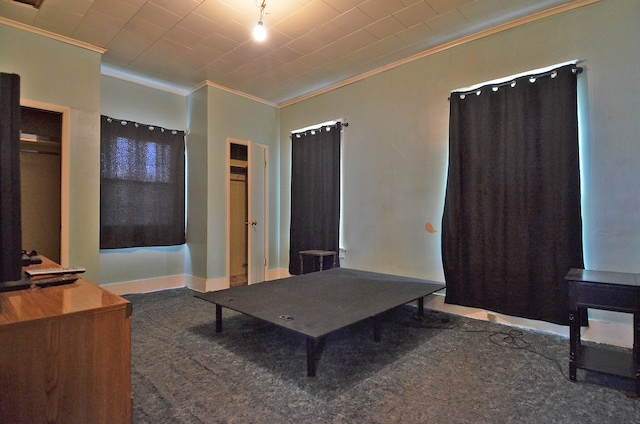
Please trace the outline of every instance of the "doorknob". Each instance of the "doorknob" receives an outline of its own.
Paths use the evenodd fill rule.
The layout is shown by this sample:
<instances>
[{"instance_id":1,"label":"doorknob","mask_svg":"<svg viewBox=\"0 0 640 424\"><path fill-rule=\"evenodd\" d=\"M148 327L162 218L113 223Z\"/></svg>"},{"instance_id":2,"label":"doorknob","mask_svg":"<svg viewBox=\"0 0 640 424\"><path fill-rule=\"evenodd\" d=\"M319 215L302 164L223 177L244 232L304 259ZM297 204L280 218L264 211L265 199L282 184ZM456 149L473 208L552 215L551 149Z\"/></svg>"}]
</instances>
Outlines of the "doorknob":
<instances>
[{"instance_id":1,"label":"doorknob","mask_svg":"<svg viewBox=\"0 0 640 424\"><path fill-rule=\"evenodd\" d=\"M247 220L245 223L245 225L247 225L251 224L252 226L256 226L257 224L257 222L256 221L252 221L250 224Z\"/></svg>"}]
</instances>

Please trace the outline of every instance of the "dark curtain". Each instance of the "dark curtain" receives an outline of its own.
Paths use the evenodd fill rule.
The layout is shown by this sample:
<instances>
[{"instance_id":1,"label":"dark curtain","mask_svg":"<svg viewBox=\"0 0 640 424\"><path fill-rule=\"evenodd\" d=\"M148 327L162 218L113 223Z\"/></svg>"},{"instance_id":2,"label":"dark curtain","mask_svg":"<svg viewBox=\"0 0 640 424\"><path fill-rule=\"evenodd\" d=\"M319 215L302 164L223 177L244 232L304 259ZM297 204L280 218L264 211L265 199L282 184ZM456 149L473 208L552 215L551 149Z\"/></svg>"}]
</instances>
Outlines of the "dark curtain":
<instances>
[{"instance_id":1,"label":"dark curtain","mask_svg":"<svg viewBox=\"0 0 640 424\"><path fill-rule=\"evenodd\" d=\"M340 145L341 123L292 135L291 207L290 242L289 271L291 275L300 274L300 265L299 252L303 250L322 250L339 251L340 175ZM308 267L314 265L309 262Z\"/></svg>"},{"instance_id":2,"label":"dark curtain","mask_svg":"<svg viewBox=\"0 0 640 424\"><path fill-rule=\"evenodd\" d=\"M446 285L446 303L480 308L504 314L566 325L568 321L568 289L564 277L571 267L583 268L579 157L578 144L576 75L580 69L570 65L535 77L523 77L499 86L486 86L471 93L452 93L450 101L450 127L449 166L443 220L442 251Z\"/></svg>"},{"instance_id":3,"label":"dark curtain","mask_svg":"<svg viewBox=\"0 0 640 424\"><path fill-rule=\"evenodd\" d=\"M172 130L101 116L101 183L100 248L105 249L150 246L161 246L185 244L185 143L183 131Z\"/></svg>"}]
</instances>

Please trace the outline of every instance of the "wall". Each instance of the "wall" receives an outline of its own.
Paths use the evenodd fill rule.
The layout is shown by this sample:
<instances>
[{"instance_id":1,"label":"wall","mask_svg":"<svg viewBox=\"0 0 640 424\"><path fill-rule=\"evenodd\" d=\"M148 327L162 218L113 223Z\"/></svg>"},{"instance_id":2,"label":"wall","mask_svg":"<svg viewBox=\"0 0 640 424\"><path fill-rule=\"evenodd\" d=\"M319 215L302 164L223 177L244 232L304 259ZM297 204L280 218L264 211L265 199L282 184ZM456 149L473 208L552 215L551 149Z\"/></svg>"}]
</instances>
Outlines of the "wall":
<instances>
[{"instance_id":1,"label":"wall","mask_svg":"<svg viewBox=\"0 0 640 424\"><path fill-rule=\"evenodd\" d=\"M101 94L100 98L101 114L115 118L124 119L171 129L186 130L187 126L186 113L186 95L160 90L103 75L101 79ZM100 284L127 282L138 280L158 279L163 280L171 276L183 276L185 272L185 246L172 246L168 247L159 247L100 250ZM171 282L155 282L161 286L171 285Z\"/></svg>"},{"instance_id":2,"label":"wall","mask_svg":"<svg viewBox=\"0 0 640 424\"><path fill-rule=\"evenodd\" d=\"M86 275L89 280L99 281L99 260L98 256L99 236L99 186L100 166L99 131L100 96L100 68L101 54L94 50L64 43L8 26L0 23L0 71L19 74L21 78L21 98L32 102L62 106L69 111L68 123L69 131L68 136L67 169L63 169L63 180L68 181L68 244L68 265L86 267ZM63 140L64 147L67 140Z\"/></svg>"},{"instance_id":3,"label":"wall","mask_svg":"<svg viewBox=\"0 0 640 424\"><path fill-rule=\"evenodd\" d=\"M189 185L197 183L198 187L190 188L188 208L194 207L194 211L189 212L188 225L189 229L189 219L205 219L206 224L197 220L199 231L197 244L192 245L192 238L188 241L194 276L206 279L207 289L228 287L226 250L227 246L227 139L231 138L259 143L269 147L269 195L270 215L269 230L272 235L269 239L268 256L277 260L279 255L278 247L279 222L277 218L279 204L278 151L279 129L278 124L279 112L276 107L261 103L212 86L206 86L189 96L189 103L201 105L206 95L206 130L203 126L202 117L198 117L198 138L190 138L188 142L188 151L197 150L197 155L189 154ZM269 267L277 268L277 264L270 263ZM198 171L192 174L191 169ZM206 211L201 209L206 205ZM192 234L188 228L188 235Z\"/></svg>"},{"instance_id":4,"label":"wall","mask_svg":"<svg viewBox=\"0 0 640 424\"><path fill-rule=\"evenodd\" d=\"M448 157L448 98L450 91L529 70L577 59L586 70L580 76L584 230L586 266L593 269L640 272L640 193L636 183L640 178L639 108L640 88L636 81L640 66L640 25L640 2L624 0L604 0L597 3L537 21L449 49L341 88L281 109L281 237L280 267L288 265L290 131L316 123L343 117L351 124L345 131L344 158L344 246L347 250L343 266L444 281L441 259L440 232ZM605 314L604 318L629 324L627 319ZM432 234L424 229L429 222L438 231Z\"/></svg>"}]
</instances>

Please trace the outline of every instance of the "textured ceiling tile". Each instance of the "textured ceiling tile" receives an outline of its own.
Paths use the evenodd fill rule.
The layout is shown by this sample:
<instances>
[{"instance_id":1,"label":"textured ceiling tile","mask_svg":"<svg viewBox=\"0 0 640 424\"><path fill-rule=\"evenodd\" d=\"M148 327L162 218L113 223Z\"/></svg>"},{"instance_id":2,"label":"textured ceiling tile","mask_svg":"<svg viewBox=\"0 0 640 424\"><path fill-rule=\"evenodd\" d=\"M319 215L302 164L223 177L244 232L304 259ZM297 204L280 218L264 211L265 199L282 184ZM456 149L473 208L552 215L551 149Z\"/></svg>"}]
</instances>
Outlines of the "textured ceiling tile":
<instances>
[{"instance_id":1,"label":"textured ceiling tile","mask_svg":"<svg viewBox=\"0 0 640 424\"><path fill-rule=\"evenodd\" d=\"M73 13L63 13L59 11L52 11L49 8L50 12L46 13L40 11L34 20L33 25L39 28L55 33L70 37L73 33L84 17L84 15Z\"/></svg>"},{"instance_id":2,"label":"textured ceiling tile","mask_svg":"<svg viewBox=\"0 0 640 424\"><path fill-rule=\"evenodd\" d=\"M399 33L395 35L402 40L405 44L410 45L424 40L433 35L434 35L434 31L429 27L423 23L420 23Z\"/></svg>"},{"instance_id":3,"label":"textured ceiling tile","mask_svg":"<svg viewBox=\"0 0 640 424\"><path fill-rule=\"evenodd\" d=\"M294 40L287 44L287 48L288 47L305 55L313 52L323 48L326 44L319 41L313 37L310 32Z\"/></svg>"},{"instance_id":4,"label":"textured ceiling tile","mask_svg":"<svg viewBox=\"0 0 640 424\"><path fill-rule=\"evenodd\" d=\"M125 22L132 18L139 10L139 8L119 0L96 0L90 8L89 10L102 13L102 14L110 16L121 21Z\"/></svg>"},{"instance_id":5,"label":"textured ceiling tile","mask_svg":"<svg viewBox=\"0 0 640 424\"><path fill-rule=\"evenodd\" d=\"M266 40L261 43L273 49L277 49L286 45L293 40L289 36L282 33L272 28L267 28L267 36Z\"/></svg>"},{"instance_id":6,"label":"textured ceiling tile","mask_svg":"<svg viewBox=\"0 0 640 424\"><path fill-rule=\"evenodd\" d=\"M203 36L187 30L182 27L175 26L165 33L166 38L170 40L183 45L186 47L190 47L204 40Z\"/></svg>"},{"instance_id":7,"label":"textured ceiling tile","mask_svg":"<svg viewBox=\"0 0 640 424\"><path fill-rule=\"evenodd\" d=\"M305 74L309 72L313 69L310 65L303 63L299 61L292 61L281 66L281 70L289 73L293 75L301 75Z\"/></svg>"},{"instance_id":8,"label":"textured ceiling tile","mask_svg":"<svg viewBox=\"0 0 640 424\"><path fill-rule=\"evenodd\" d=\"M179 22L181 18L177 15L170 12L154 4L150 3L146 3L138 12L138 16L142 19L146 20L155 24L167 30L171 28Z\"/></svg>"},{"instance_id":9,"label":"textured ceiling tile","mask_svg":"<svg viewBox=\"0 0 640 424\"><path fill-rule=\"evenodd\" d=\"M270 53L272 49L265 45L261 43L257 43L251 40L242 44L234 50L248 55L253 59L258 58Z\"/></svg>"},{"instance_id":10,"label":"textured ceiling tile","mask_svg":"<svg viewBox=\"0 0 640 424\"><path fill-rule=\"evenodd\" d=\"M430 6L423 2L418 2L413 5L406 8L392 15L401 22L405 27L409 28L417 24L426 21L438 15Z\"/></svg>"},{"instance_id":11,"label":"textured ceiling tile","mask_svg":"<svg viewBox=\"0 0 640 424\"><path fill-rule=\"evenodd\" d=\"M375 20L380 20L387 16L397 12L407 7L398 0L367 0L357 7L364 12L369 16Z\"/></svg>"},{"instance_id":12,"label":"textured ceiling tile","mask_svg":"<svg viewBox=\"0 0 640 424\"><path fill-rule=\"evenodd\" d=\"M266 71L273 71L280 68L283 64L282 61L275 58L271 55L263 55L253 60L251 63L257 66Z\"/></svg>"},{"instance_id":13,"label":"textured ceiling tile","mask_svg":"<svg viewBox=\"0 0 640 424\"><path fill-rule=\"evenodd\" d=\"M263 19L268 35L263 43L253 41L251 32L260 15L260 0L46 0L40 11L0 0L0 16L109 49L102 57L103 66L115 70L121 69L131 78L142 78L179 89L191 89L206 79L221 85L230 84L231 88L274 102L287 101L348 78L383 67L393 66L393 62L486 28L578 0L268 0ZM233 73L241 66L243 71Z\"/></svg>"},{"instance_id":14,"label":"textured ceiling tile","mask_svg":"<svg viewBox=\"0 0 640 424\"><path fill-rule=\"evenodd\" d=\"M426 22L427 26L433 30L437 34L444 34L456 31L464 27L468 22L461 13L457 10L453 10L445 14L440 15Z\"/></svg>"},{"instance_id":15,"label":"textured ceiling tile","mask_svg":"<svg viewBox=\"0 0 640 424\"><path fill-rule=\"evenodd\" d=\"M295 50L288 46L283 46L273 51L270 55L273 59L280 61L284 63L288 63L293 62L304 55L300 52Z\"/></svg>"},{"instance_id":16,"label":"textured ceiling tile","mask_svg":"<svg viewBox=\"0 0 640 424\"><path fill-rule=\"evenodd\" d=\"M241 66L249 62L254 59L253 57L248 54L240 52L237 50L233 50L221 56L221 59L232 64L236 66L236 67Z\"/></svg>"},{"instance_id":17,"label":"textured ceiling tile","mask_svg":"<svg viewBox=\"0 0 640 424\"><path fill-rule=\"evenodd\" d=\"M73 36L83 41L102 47L106 46L113 37L119 32L123 25L123 22L112 17L90 9L81 23L76 28L73 34Z\"/></svg>"},{"instance_id":18,"label":"textured ceiling tile","mask_svg":"<svg viewBox=\"0 0 640 424\"><path fill-rule=\"evenodd\" d=\"M36 9L2 1L0 1L0 16L1 16L14 21L27 24L32 25L38 12Z\"/></svg>"},{"instance_id":19,"label":"textured ceiling tile","mask_svg":"<svg viewBox=\"0 0 640 424\"><path fill-rule=\"evenodd\" d=\"M177 25L179 27L196 33L204 37L207 37L215 32L220 29L222 25L196 13L190 13L183 18Z\"/></svg>"},{"instance_id":20,"label":"textured ceiling tile","mask_svg":"<svg viewBox=\"0 0 640 424\"><path fill-rule=\"evenodd\" d=\"M473 22L492 21L505 12L506 10L500 0L483 0L473 3L471 3L458 9L468 22Z\"/></svg>"},{"instance_id":21,"label":"textured ceiling tile","mask_svg":"<svg viewBox=\"0 0 640 424\"><path fill-rule=\"evenodd\" d=\"M342 14L331 20L331 23L342 30L346 33L352 33L374 22L374 19L359 8L354 8Z\"/></svg>"},{"instance_id":22,"label":"textured ceiling tile","mask_svg":"<svg viewBox=\"0 0 640 424\"><path fill-rule=\"evenodd\" d=\"M237 42L242 43L249 39L252 30L249 28L237 22L233 21L222 26L217 32L219 34Z\"/></svg>"},{"instance_id":23,"label":"textured ceiling tile","mask_svg":"<svg viewBox=\"0 0 640 424\"><path fill-rule=\"evenodd\" d=\"M179 1L169 0L150 0L149 3L152 3L164 9L181 17L185 17L186 16L202 3L202 0L183 0Z\"/></svg>"},{"instance_id":24,"label":"textured ceiling tile","mask_svg":"<svg viewBox=\"0 0 640 424\"><path fill-rule=\"evenodd\" d=\"M218 51L225 52L229 51L236 48L240 43L223 36L217 33L214 33L205 39L200 43L208 47Z\"/></svg>"},{"instance_id":25,"label":"textured ceiling tile","mask_svg":"<svg viewBox=\"0 0 640 424\"><path fill-rule=\"evenodd\" d=\"M132 61L149 48L154 42L137 35L126 30L122 30L112 39L106 47L108 51L117 51L119 56L128 59Z\"/></svg>"},{"instance_id":26,"label":"textured ceiling tile","mask_svg":"<svg viewBox=\"0 0 640 424\"><path fill-rule=\"evenodd\" d=\"M481 2L485 0L425 0L438 14L444 14L457 8L476 2Z\"/></svg>"},{"instance_id":27,"label":"textured ceiling tile","mask_svg":"<svg viewBox=\"0 0 640 424\"><path fill-rule=\"evenodd\" d=\"M375 36L379 39L383 39L394 34L404 30L406 27L399 21L393 16L389 16L385 18L365 27L365 30Z\"/></svg>"},{"instance_id":28,"label":"textured ceiling tile","mask_svg":"<svg viewBox=\"0 0 640 424\"><path fill-rule=\"evenodd\" d=\"M62 11L65 13L69 13L85 15L89 9L93 6L95 0L65 0L64 2L54 1L45 1L43 2L39 13L46 11L50 8L53 9L57 9Z\"/></svg>"},{"instance_id":29,"label":"textured ceiling tile","mask_svg":"<svg viewBox=\"0 0 640 424\"><path fill-rule=\"evenodd\" d=\"M141 37L145 37L152 42L163 36L166 32L166 30L146 20L140 18L135 15L122 29L130 32L136 35Z\"/></svg>"},{"instance_id":30,"label":"textured ceiling tile","mask_svg":"<svg viewBox=\"0 0 640 424\"><path fill-rule=\"evenodd\" d=\"M353 31L346 31L342 29L335 25L333 20L320 26L314 30L309 32L308 35L318 41L324 45L326 45L338 40L346 36L350 32L355 32Z\"/></svg>"},{"instance_id":31,"label":"textured ceiling tile","mask_svg":"<svg viewBox=\"0 0 640 424\"><path fill-rule=\"evenodd\" d=\"M235 20L239 16L243 13L239 10L225 3L218 0L205 0L193 11L213 21L223 25Z\"/></svg>"},{"instance_id":32,"label":"textured ceiling tile","mask_svg":"<svg viewBox=\"0 0 640 424\"><path fill-rule=\"evenodd\" d=\"M351 9L356 7L365 0L324 0L325 4L326 3L338 11L338 12L343 13Z\"/></svg>"},{"instance_id":33,"label":"textured ceiling tile","mask_svg":"<svg viewBox=\"0 0 640 424\"><path fill-rule=\"evenodd\" d=\"M301 19L307 22L310 28L316 27L338 16L340 12L322 0L315 0L302 8L295 14L297 19Z\"/></svg>"},{"instance_id":34,"label":"textured ceiling tile","mask_svg":"<svg viewBox=\"0 0 640 424\"><path fill-rule=\"evenodd\" d=\"M299 14L294 14L294 15L283 20L279 22L272 26L274 29L284 34L288 34L293 40L305 34L311 30L317 27L316 23L307 17L306 19L299 18ZM309 22L311 22L311 27Z\"/></svg>"}]
</instances>

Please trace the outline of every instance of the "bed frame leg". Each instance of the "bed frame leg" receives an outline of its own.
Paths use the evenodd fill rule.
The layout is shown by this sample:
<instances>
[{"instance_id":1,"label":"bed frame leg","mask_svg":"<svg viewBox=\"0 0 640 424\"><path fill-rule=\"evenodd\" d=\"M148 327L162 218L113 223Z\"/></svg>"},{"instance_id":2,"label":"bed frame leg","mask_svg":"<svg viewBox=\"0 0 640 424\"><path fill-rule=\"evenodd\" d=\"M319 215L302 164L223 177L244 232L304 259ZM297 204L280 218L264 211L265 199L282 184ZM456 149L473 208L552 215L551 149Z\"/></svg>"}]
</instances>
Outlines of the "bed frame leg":
<instances>
[{"instance_id":1,"label":"bed frame leg","mask_svg":"<svg viewBox=\"0 0 640 424\"><path fill-rule=\"evenodd\" d=\"M376 316L373 321L374 331L374 342L380 342L381 338L381 329L380 318Z\"/></svg>"},{"instance_id":2,"label":"bed frame leg","mask_svg":"<svg viewBox=\"0 0 640 424\"><path fill-rule=\"evenodd\" d=\"M215 332L217 333L221 333L222 331L222 309L221 305L216 304L216 327Z\"/></svg>"},{"instance_id":3,"label":"bed frame leg","mask_svg":"<svg viewBox=\"0 0 640 424\"><path fill-rule=\"evenodd\" d=\"M418 300L418 317L420 318L424 318L424 297L420 297Z\"/></svg>"},{"instance_id":4,"label":"bed frame leg","mask_svg":"<svg viewBox=\"0 0 640 424\"><path fill-rule=\"evenodd\" d=\"M315 345L315 341L312 337L307 337L306 346L307 344L307 373L308 377L314 377L316 374L316 363L315 352L316 348Z\"/></svg>"}]
</instances>

